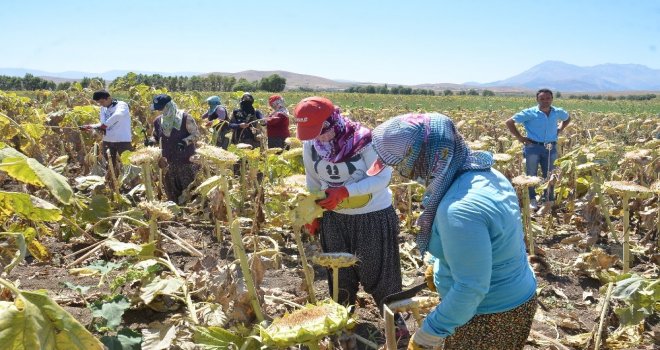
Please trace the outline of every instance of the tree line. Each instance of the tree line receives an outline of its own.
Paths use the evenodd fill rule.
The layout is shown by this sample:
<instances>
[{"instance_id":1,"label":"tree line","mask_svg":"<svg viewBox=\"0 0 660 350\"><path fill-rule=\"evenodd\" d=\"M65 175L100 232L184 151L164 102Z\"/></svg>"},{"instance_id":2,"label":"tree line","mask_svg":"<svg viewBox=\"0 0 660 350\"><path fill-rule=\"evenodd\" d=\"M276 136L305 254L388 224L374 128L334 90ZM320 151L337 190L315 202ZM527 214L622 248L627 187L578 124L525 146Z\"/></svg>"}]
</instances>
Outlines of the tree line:
<instances>
[{"instance_id":1,"label":"tree line","mask_svg":"<svg viewBox=\"0 0 660 350\"><path fill-rule=\"evenodd\" d=\"M23 77L19 77L0 75L0 90L9 91L23 91L46 90L65 90L70 88L73 82L67 81L58 83L38 77L28 73ZM85 77L79 82L83 88L87 88L91 83L92 81L96 80L105 86L105 79L98 77Z\"/></svg>"},{"instance_id":2,"label":"tree line","mask_svg":"<svg viewBox=\"0 0 660 350\"><path fill-rule=\"evenodd\" d=\"M165 88L169 91L182 92L195 90L200 91L256 91L279 92L283 91L286 85L286 79L276 74L253 81L242 78L238 79L234 77L211 74L206 76L163 76L159 74L148 75L129 73L113 80L109 85L109 89L121 89L121 87L143 84L156 88ZM0 76L0 90L11 91L56 90L65 90L71 87L72 82L66 82L56 83L27 73L24 77ZM105 87L107 82L99 77L92 78L86 77L79 81L83 88L88 87L92 80L98 80Z\"/></svg>"},{"instance_id":3,"label":"tree line","mask_svg":"<svg viewBox=\"0 0 660 350\"><path fill-rule=\"evenodd\" d=\"M414 89L410 87L398 86L389 88L387 84L378 86L368 85L352 86L344 90L344 92L351 93L383 94L406 95L427 95L431 96L438 95L450 96L455 95L460 95L479 96L480 94L476 89L454 91L447 89L441 92L437 92L431 89ZM490 90L483 90L481 94L482 96L495 96L494 92Z\"/></svg>"}]
</instances>

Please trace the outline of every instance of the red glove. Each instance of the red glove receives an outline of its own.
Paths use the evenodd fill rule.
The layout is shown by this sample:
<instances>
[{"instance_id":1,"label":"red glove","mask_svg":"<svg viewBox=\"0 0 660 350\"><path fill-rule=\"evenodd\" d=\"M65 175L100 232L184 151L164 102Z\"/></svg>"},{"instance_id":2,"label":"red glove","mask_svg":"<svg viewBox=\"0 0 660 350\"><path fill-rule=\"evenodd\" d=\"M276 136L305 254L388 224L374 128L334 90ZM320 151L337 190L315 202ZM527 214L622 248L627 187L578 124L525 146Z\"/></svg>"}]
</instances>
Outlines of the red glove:
<instances>
[{"instance_id":1,"label":"red glove","mask_svg":"<svg viewBox=\"0 0 660 350\"><path fill-rule=\"evenodd\" d=\"M311 223L307 224L304 225L304 226L309 234L312 236L314 236L320 226L319 220L316 217Z\"/></svg>"},{"instance_id":2,"label":"red glove","mask_svg":"<svg viewBox=\"0 0 660 350\"><path fill-rule=\"evenodd\" d=\"M344 186L341 187L331 188L325 189L326 197L327 198L317 201L317 204L323 208L329 210L334 210L340 202L349 197L348 189Z\"/></svg>"}]
</instances>

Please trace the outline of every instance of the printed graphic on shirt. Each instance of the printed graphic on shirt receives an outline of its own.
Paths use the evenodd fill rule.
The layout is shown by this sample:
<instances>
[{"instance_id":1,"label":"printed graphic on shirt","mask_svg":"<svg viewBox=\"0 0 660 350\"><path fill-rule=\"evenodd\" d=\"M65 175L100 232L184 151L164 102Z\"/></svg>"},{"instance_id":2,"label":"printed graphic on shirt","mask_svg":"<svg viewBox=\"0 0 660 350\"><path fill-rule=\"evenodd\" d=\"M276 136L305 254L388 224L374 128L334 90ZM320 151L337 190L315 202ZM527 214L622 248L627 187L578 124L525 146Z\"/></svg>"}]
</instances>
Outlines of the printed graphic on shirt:
<instances>
[{"instance_id":1,"label":"printed graphic on shirt","mask_svg":"<svg viewBox=\"0 0 660 350\"><path fill-rule=\"evenodd\" d=\"M354 163L363 162L361 155L357 155L349 159L345 162L339 163L332 163L325 160L320 157L312 145L312 159L314 163L314 170L323 184L325 188L330 187L340 187L354 183L366 177L366 171L357 168ZM372 194L364 194L366 195L351 196L340 203L336 209L349 209L360 208L366 206L372 198Z\"/></svg>"}]
</instances>

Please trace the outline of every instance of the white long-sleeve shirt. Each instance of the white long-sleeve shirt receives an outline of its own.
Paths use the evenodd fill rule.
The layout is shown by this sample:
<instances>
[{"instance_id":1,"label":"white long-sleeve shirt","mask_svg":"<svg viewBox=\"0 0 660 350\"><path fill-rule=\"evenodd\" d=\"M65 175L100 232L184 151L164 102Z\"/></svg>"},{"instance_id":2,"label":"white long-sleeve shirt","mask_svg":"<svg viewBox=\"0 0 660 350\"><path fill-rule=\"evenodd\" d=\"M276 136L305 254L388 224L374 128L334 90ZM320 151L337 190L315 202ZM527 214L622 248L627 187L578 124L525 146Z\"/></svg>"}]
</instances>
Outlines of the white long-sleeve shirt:
<instances>
[{"instance_id":1,"label":"white long-sleeve shirt","mask_svg":"<svg viewBox=\"0 0 660 350\"><path fill-rule=\"evenodd\" d=\"M338 213L351 215L368 213L388 208L392 203L392 194L388 186L391 178L392 168L388 167L375 176L369 176L365 173L378 157L372 146L368 145L358 154L342 163L332 163L320 158L314 149L313 141L304 141L303 146L303 160L306 172L307 187L310 192L322 191L330 187L337 187L346 186L350 197L340 203L334 211Z\"/></svg>"},{"instance_id":2,"label":"white long-sleeve shirt","mask_svg":"<svg viewBox=\"0 0 660 350\"><path fill-rule=\"evenodd\" d=\"M108 142L132 142L131 123L131 119L128 104L122 101L117 101L117 103L108 107L101 107L100 114L100 122L107 126L103 141Z\"/></svg>"}]
</instances>

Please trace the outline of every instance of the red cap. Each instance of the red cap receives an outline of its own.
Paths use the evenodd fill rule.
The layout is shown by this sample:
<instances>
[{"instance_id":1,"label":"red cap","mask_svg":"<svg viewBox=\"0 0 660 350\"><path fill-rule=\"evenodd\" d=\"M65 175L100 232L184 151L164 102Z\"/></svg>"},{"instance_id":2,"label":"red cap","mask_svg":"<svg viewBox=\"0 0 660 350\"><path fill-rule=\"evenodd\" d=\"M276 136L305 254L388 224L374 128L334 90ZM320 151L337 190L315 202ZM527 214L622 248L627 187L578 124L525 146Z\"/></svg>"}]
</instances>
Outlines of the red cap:
<instances>
[{"instance_id":1,"label":"red cap","mask_svg":"<svg viewBox=\"0 0 660 350\"><path fill-rule=\"evenodd\" d=\"M282 96L278 95L273 95L269 97L269 105L271 105L272 106L275 101L282 99Z\"/></svg>"},{"instance_id":2,"label":"red cap","mask_svg":"<svg viewBox=\"0 0 660 350\"><path fill-rule=\"evenodd\" d=\"M368 176L374 176L378 174L383 170L384 170L387 165L382 161L379 157L371 166L366 172Z\"/></svg>"},{"instance_id":3,"label":"red cap","mask_svg":"<svg viewBox=\"0 0 660 350\"><path fill-rule=\"evenodd\" d=\"M297 138L304 141L313 139L320 135L323 126L323 122L327 120L334 111L334 104L328 99L323 97L315 96L301 100L296 106L294 112L297 125Z\"/></svg>"}]
</instances>

